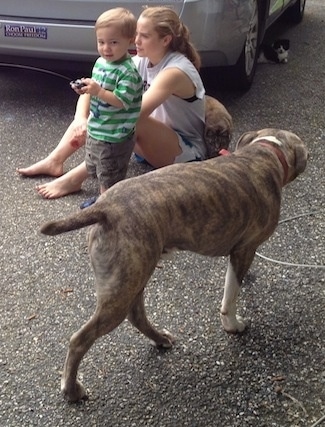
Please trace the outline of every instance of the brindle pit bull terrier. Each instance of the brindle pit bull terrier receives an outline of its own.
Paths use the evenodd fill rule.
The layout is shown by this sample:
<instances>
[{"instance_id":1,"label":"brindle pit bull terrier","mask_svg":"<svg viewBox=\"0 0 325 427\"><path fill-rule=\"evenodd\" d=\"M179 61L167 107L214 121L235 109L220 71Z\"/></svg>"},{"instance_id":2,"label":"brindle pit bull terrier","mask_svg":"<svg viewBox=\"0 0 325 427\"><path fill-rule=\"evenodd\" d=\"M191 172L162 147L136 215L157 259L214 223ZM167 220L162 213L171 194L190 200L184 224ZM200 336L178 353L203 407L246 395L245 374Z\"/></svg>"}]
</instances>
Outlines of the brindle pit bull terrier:
<instances>
[{"instance_id":1,"label":"brindle pit bull terrier","mask_svg":"<svg viewBox=\"0 0 325 427\"><path fill-rule=\"evenodd\" d=\"M242 332L245 327L244 319L236 315L236 303L243 277L251 265L256 250L272 233L278 224L282 187L293 180L306 168L307 150L299 137L288 131L273 129L265 129L260 131L244 133L238 141L236 151L232 154L198 162L168 166L141 176L119 182L104 193L94 205L65 219L49 222L42 226L41 232L48 235L54 235L92 225L89 231L89 252L96 280L97 304L95 312L91 318L79 331L72 335L65 363L61 384L62 392L69 401L77 401L86 397L85 389L76 378L78 367L83 357L98 337L108 334L126 318L139 330L158 346L170 348L175 340L167 330L159 331L147 320L144 306L143 291L162 254L174 249L191 251L208 256L229 256L229 260L221 309L221 321L225 330L231 333Z\"/></svg>"}]
</instances>

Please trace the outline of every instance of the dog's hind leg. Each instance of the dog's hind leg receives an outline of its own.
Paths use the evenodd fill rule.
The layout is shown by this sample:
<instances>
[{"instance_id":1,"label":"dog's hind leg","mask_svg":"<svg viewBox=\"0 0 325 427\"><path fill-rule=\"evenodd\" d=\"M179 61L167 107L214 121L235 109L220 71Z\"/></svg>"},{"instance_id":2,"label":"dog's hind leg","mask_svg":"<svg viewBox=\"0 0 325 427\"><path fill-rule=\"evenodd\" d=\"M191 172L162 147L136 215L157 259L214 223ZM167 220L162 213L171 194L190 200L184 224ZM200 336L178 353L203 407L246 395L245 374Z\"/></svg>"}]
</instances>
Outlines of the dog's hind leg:
<instances>
[{"instance_id":1,"label":"dog's hind leg","mask_svg":"<svg viewBox=\"0 0 325 427\"><path fill-rule=\"evenodd\" d=\"M246 326L244 321L241 317L236 315L237 309L237 300L240 290L241 283L244 276L247 272L253 260L255 253L255 248L253 251L246 248L245 249L237 250L231 253L226 274L224 292L221 308L220 316L223 327L228 333L238 333L243 332Z\"/></svg>"},{"instance_id":2,"label":"dog's hind leg","mask_svg":"<svg viewBox=\"0 0 325 427\"><path fill-rule=\"evenodd\" d=\"M143 290L136 297L128 315L128 319L135 327L152 341L157 347L170 348L173 344L175 340L173 336L166 330L158 331L153 327L147 318L144 305L144 301Z\"/></svg>"},{"instance_id":3,"label":"dog's hind leg","mask_svg":"<svg viewBox=\"0 0 325 427\"><path fill-rule=\"evenodd\" d=\"M75 402L87 398L85 390L82 384L77 379L77 374L78 368L82 359L85 354L99 337L109 333L114 329L126 318L127 310L123 310L119 307L114 307L111 311L109 308L109 303L105 306L101 306L97 305L96 311L89 321L84 325L75 333L71 337L68 351L61 380L61 390L65 398L70 402Z\"/></svg>"}]
</instances>

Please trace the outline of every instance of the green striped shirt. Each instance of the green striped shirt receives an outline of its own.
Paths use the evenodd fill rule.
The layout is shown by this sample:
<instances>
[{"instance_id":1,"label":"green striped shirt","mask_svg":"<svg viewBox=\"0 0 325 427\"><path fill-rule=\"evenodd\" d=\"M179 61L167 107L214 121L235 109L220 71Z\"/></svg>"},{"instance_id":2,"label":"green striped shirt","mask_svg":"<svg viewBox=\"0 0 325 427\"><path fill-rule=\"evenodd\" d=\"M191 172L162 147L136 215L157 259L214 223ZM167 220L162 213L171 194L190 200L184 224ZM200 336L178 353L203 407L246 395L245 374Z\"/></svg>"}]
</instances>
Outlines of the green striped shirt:
<instances>
[{"instance_id":1,"label":"green striped shirt","mask_svg":"<svg viewBox=\"0 0 325 427\"><path fill-rule=\"evenodd\" d=\"M143 88L142 80L131 57L129 55L126 59L120 62L109 62L100 57L95 62L92 73L92 78L106 90L110 91L122 102L123 107L119 108L102 101L101 99L92 96L90 102L90 114L88 120L88 133L92 138L106 142L117 143L124 141L127 137L133 133L140 111Z\"/></svg>"}]
</instances>

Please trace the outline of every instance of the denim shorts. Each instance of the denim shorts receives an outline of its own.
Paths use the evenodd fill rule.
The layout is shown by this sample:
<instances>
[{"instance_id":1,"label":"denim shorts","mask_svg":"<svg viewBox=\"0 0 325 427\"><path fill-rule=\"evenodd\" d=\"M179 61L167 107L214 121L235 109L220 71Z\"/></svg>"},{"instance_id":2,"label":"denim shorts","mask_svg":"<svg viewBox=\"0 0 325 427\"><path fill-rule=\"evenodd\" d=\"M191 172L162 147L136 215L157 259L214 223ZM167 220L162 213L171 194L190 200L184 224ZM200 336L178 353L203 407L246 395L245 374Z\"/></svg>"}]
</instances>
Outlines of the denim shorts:
<instances>
[{"instance_id":1,"label":"denim shorts","mask_svg":"<svg viewBox=\"0 0 325 427\"><path fill-rule=\"evenodd\" d=\"M206 149L204 144L202 144L202 149L200 150L192 143L182 135L176 132L178 137L178 141L181 152L178 156L176 156L173 163L183 163L188 162L206 160ZM135 153L135 158L138 163L146 163L151 166L144 158Z\"/></svg>"},{"instance_id":2,"label":"denim shorts","mask_svg":"<svg viewBox=\"0 0 325 427\"><path fill-rule=\"evenodd\" d=\"M204 160L206 157L204 152L205 148L205 146L202 140L202 149L200 149L182 135L178 133L177 133L179 141L179 148L180 146L182 153L175 157L174 163L180 163Z\"/></svg>"},{"instance_id":3,"label":"denim shorts","mask_svg":"<svg viewBox=\"0 0 325 427\"><path fill-rule=\"evenodd\" d=\"M94 139L88 135L86 143L86 151L85 162L89 175L97 177L101 186L102 186L106 189L110 187L119 181L125 179L130 158L134 147L135 141L132 134L127 139L119 143L110 143Z\"/></svg>"}]
</instances>

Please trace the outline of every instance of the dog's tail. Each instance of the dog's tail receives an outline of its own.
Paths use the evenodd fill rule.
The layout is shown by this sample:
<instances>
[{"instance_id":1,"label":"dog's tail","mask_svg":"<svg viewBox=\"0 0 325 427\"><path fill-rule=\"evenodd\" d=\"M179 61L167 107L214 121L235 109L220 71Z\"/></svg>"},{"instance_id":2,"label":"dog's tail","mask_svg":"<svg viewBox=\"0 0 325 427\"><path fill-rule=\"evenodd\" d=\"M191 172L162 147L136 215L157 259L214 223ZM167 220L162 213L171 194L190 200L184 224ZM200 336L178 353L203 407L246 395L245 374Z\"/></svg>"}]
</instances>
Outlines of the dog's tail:
<instances>
[{"instance_id":1,"label":"dog's tail","mask_svg":"<svg viewBox=\"0 0 325 427\"><path fill-rule=\"evenodd\" d=\"M61 220L57 220L48 222L42 225L40 231L44 234L53 236L59 234L78 229L97 223L107 223L107 218L104 212L98 209L94 209L91 207Z\"/></svg>"}]
</instances>

